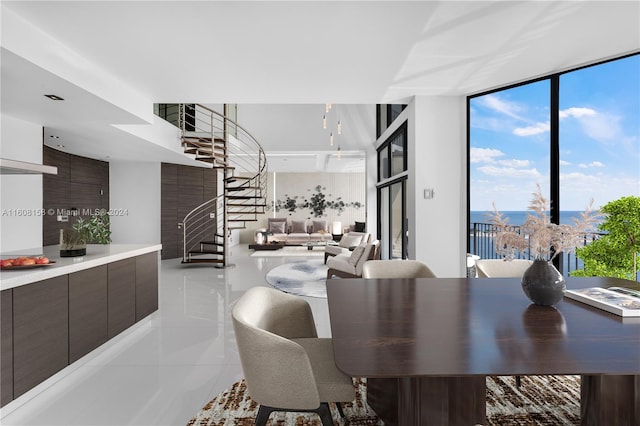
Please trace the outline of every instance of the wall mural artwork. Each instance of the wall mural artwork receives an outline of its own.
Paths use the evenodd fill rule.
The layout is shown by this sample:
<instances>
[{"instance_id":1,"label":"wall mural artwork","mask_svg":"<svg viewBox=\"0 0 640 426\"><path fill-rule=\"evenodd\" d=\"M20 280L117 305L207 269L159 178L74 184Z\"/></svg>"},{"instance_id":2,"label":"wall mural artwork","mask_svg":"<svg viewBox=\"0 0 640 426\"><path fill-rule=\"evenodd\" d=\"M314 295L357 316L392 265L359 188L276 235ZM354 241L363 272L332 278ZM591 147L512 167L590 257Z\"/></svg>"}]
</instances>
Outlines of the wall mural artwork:
<instances>
[{"instance_id":1,"label":"wall mural artwork","mask_svg":"<svg viewBox=\"0 0 640 426\"><path fill-rule=\"evenodd\" d=\"M342 197L338 197L334 200L328 199L332 194L325 194L326 188L320 185L314 187L313 194L306 197L297 195L292 196L285 194L285 200L274 200L273 207L277 213L282 210L288 211L290 215L300 210L309 209L311 214L316 218L326 216L327 209L335 210L338 216L348 208L358 209L364 207L363 203L358 201L352 202L344 201ZM309 189L307 191L311 192L313 190Z\"/></svg>"}]
</instances>

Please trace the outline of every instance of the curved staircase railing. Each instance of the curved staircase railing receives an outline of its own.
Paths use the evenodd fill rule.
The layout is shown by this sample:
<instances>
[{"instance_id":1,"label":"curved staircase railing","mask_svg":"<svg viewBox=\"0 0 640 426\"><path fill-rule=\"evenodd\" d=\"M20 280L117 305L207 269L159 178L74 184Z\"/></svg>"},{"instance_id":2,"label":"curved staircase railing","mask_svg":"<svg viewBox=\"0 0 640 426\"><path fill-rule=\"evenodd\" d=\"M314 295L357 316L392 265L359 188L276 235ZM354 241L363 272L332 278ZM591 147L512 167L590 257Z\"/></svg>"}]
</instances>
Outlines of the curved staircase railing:
<instances>
[{"instance_id":1,"label":"curved staircase railing","mask_svg":"<svg viewBox=\"0 0 640 426\"><path fill-rule=\"evenodd\" d=\"M226 265L226 254L228 250L228 237L231 230L246 228L247 222L254 222L266 211L267 165L265 152L255 138L247 131L228 117L200 104L180 105L180 127L182 131L182 143L185 153L194 155L196 160L209 163L219 171L217 185L219 196L206 201L186 215L180 225L183 229L183 263L208 262Z\"/></svg>"}]
</instances>

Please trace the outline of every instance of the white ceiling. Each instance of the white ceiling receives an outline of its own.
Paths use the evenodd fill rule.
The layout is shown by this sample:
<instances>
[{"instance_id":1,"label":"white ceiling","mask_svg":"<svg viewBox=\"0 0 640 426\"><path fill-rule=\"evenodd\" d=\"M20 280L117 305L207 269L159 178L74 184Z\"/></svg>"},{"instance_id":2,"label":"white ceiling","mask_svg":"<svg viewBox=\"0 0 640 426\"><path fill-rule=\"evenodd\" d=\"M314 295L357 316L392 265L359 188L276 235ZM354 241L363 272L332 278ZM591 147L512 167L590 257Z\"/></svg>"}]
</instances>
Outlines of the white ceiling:
<instances>
[{"instance_id":1,"label":"white ceiling","mask_svg":"<svg viewBox=\"0 0 640 426\"><path fill-rule=\"evenodd\" d=\"M341 148L345 154L370 149L375 139L375 103L403 103L418 95L462 96L640 50L640 1L627 1L319 1L249 2L193 1L2 1L2 6L30 22L86 60L138 92L152 103L193 102L209 104L240 103L238 122L255 136L277 163L291 163L291 152L306 166L332 163L326 132L319 127L324 102L342 105L346 133ZM140 119L71 83L52 74L2 49L2 111L43 124L46 128L64 135L77 153L93 152L95 156L117 158L121 151L133 156L137 146L134 137L124 136L109 124L138 124ZM80 107L53 108L41 94L42 89L81 100ZM147 155L149 159L177 154L161 150Z\"/></svg>"}]
</instances>

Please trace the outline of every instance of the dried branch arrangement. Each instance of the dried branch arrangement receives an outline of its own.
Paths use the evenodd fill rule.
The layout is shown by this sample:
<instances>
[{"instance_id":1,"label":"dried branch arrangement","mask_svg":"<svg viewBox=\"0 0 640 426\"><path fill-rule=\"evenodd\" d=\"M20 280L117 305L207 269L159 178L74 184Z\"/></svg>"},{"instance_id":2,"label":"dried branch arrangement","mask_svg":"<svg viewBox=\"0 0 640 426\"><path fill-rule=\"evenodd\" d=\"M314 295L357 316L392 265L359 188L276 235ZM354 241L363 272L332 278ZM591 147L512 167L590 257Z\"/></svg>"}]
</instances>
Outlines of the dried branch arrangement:
<instances>
[{"instance_id":1,"label":"dried branch arrangement","mask_svg":"<svg viewBox=\"0 0 640 426\"><path fill-rule=\"evenodd\" d=\"M494 210L489 216L489 222L495 227L496 233L494 237L494 241L496 252L503 256L505 260L512 260L522 253L527 254L537 260L544 260L549 261L562 252L568 253L574 251L576 247L583 245L585 235L595 230L601 214L598 210L592 210L593 199L585 210L578 218L574 218L572 225L551 223L549 213L550 201L543 196L539 185L537 185L537 191L533 193L533 198L527 209L532 212L527 214L525 222L519 226L509 225L508 218L499 212L494 204Z\"/></svg>"}]
</instances>

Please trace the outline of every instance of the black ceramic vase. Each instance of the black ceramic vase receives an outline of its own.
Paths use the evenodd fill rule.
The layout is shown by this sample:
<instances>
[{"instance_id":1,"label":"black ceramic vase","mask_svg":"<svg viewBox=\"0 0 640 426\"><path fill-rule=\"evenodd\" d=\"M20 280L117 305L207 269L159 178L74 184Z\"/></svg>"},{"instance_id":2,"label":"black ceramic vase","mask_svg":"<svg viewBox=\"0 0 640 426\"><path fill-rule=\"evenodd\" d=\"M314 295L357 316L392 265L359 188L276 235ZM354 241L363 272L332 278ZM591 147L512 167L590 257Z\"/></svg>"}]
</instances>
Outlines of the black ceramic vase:
<instances>
[{"instance_id":1,"label":"black ceramic vase","mask_svg":"<svg viewBox=\"0 0 640 426\"><path fill-rule=\"evenodd\" d=\"M548 306L558 303L562 298L566 289L566 284L564 278L551 262L543 260L535 260L532 264L524 273L521 280L523 291L534 304Z\"/></svg>"}]
</instances>

